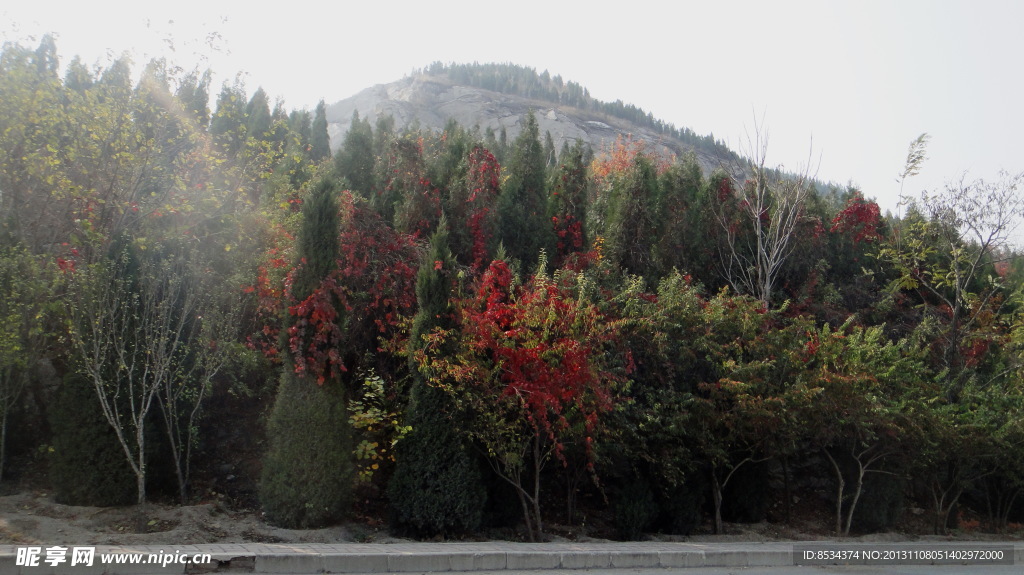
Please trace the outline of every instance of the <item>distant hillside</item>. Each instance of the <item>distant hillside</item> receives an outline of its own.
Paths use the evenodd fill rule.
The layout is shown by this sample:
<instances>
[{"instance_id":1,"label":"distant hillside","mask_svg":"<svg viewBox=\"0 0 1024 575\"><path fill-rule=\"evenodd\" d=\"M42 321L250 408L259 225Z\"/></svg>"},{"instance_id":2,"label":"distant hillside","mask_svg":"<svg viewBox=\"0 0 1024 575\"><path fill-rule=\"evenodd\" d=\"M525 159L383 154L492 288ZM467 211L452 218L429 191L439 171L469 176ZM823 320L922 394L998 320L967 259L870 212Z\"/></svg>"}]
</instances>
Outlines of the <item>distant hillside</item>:
<instances>
[{"instance_id":1,"label":"distant hillside","mask_svg":"<svg viewBox=\"0 0 1024 575\"><path fill-rule=\"evenodd\" d=\"M710 136L699 136L687 128L679 129L630 104L625 104L620 100L609 104L592 98L586 88L545 72L538 74L534 69L510 64L472 64L468 65L435 63L425 69L392 83L374 86L328 107L327 114L332 144L337 149L348 129L354 112L374 123L378 117L391 115L395 120L395 127L401 129L416 122L423 128L441 130L450 119L470 128L477 127L482 133L489 129L498 135L503 128L510 140L519 133L521 121L531 108L536 113L541 133L550 132L557 149L578 139L588 142L597 151L609 146L620 136L628 135L646 141L650 148L666 155L680 155L694 151L703 167L709 170L724 164L733 165L739 160L737 154Z\"/></svg>"}]
</instances>

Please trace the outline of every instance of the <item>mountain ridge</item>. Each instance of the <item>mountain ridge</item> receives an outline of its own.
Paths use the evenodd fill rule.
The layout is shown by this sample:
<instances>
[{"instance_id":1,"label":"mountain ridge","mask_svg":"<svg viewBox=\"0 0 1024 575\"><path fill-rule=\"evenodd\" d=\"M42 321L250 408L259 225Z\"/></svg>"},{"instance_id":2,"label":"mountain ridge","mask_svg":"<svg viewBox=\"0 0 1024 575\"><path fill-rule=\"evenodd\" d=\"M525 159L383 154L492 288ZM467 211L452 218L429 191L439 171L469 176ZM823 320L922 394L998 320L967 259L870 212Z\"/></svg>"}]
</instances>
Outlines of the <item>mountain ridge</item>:
<instances>
[{"instance_id":1,"label":"mountain ridge","mask_svg":"<svg viewBox=\"0 0 1024 575\"><path fill-rule=\"evenodd\" d=\"M608 150L621 136L644 142L647 149L666 157L678 157L693 152L706 172L725 166L734 166L740 160L737 154L710 136L698 136L688 129L678 130L631 105L623 105L620 100L610 104L592 99L587 91L572 83L564 84L556 77L557 84L576 89L571 98L543 88L543 83L553 84L547 74L538 75L532 69L506 65L507 69L536 82L541 87L533 90L513 87L500 91L476 85L456 77L451 68L432 67L432 71L417 71L395 82L372 86L327 107L328 130L334 150L340 147L355 112L372 124L382 117L392 116L396 130L416 126L440 132L451 119L470 129L493 130L496 135L504 128L509 142L518 135L523 120L530 111L534 112L541 133L549 132L557 149L580 138L596 151ZM644 125L605 111L609 109L645 119ZM564 101L554 101L555 96Z\"/></svg>"}]
</instances>

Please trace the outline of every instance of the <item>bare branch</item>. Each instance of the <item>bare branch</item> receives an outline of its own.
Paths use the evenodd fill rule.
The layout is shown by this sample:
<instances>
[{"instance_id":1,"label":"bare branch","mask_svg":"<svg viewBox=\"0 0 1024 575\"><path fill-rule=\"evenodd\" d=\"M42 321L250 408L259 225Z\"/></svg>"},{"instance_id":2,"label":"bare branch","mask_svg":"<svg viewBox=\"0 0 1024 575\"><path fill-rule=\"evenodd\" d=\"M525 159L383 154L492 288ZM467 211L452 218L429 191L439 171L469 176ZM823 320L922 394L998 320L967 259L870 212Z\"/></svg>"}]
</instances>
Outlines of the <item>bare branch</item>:
<instances>
[{"instance_id":1,"label":"bare branch","mask_svg":"<svg viewBox=\"0 0 1024 575\"><path fill-rule=\"evenodd\" d=\"M794 249L793 235L803 216L803 208L810 189L810 171L813 147L809 153L807 165L796 175L782 175L780 167L770 171L766 166L768 143L767 132L756 119L754 136L748 135L748 147L750 171L738 170L746 180L732 175L734 198L722 198L713 210L724 235L724 245L719 245L719 260L723 274L734 290L752 295L770 307L772 293L783 265Z\"/></svg>"}]
</instances>

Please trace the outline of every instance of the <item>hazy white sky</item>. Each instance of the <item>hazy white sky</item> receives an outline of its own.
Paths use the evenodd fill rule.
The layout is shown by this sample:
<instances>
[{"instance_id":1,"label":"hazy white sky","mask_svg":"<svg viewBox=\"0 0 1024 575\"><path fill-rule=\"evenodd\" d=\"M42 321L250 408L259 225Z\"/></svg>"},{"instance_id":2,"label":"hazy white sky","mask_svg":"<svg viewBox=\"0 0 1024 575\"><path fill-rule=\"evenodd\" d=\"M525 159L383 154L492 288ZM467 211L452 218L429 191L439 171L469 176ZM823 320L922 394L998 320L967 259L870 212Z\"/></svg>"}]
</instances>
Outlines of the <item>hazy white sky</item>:
<instances>
[{"instance_id":1,"label":"hazy white sky","mask_svg":"<svg viewBox=\"0 0 1024 575\"><path fill-rule=\"evenodd\" d=\"M137 64L161 54L188 68L201 61L226 80L241 72L250 92L260 85L291 108L313 107L321 97L331 104L372 85L393 81L432 62L510 62L549 71L588 87L595 98L630 102L673 124L716 136L740 151L761 114L770 136L769 163L799 170L812 150L818 178L844 183L852 180L886 209L895 209L897 181L910 141L925 131L933 136L923 172L907 183L906 192L941 188L947 181L961 177L995 179L999 170L1024 171L1024 147L1018 141L1024 130L1024 33L1024 1L812 1L588 2L529 1L490 3L477 1L272 3L179 0L161 5L147 2L72 2L25 0L22 5L0 7L0 38L34 44L42 32L54 32L63 64L76 54L100 66L125 50L133 52Z\"/></svg>"}]
</instances>

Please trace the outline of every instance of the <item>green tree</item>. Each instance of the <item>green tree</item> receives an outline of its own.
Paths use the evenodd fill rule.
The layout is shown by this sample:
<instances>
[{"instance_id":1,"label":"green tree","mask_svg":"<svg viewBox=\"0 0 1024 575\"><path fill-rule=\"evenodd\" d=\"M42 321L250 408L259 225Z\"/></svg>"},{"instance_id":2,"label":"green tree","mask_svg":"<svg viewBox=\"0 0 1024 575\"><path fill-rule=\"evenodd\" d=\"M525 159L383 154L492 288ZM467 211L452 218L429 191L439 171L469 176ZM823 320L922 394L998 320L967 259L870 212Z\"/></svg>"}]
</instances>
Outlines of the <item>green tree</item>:
<instances>
[{"instance_id":1,"label":"green tree","mask_svg":"<svg viewBox=\"0 0 1024 575\"><path fill-rule=\"evenodd\" d=\"M426 368L422 374L413 361L414 378L410 394L407 420L412 429L396 446L396 468L389 487L389 496L397 524L422 536L474 531L479 528L486 495L476 463L458 429L464 426L452 398L436 382L437 375ZM457 264L448 247L447 222L443 218L431 240L431 248L418 273L417 296L419 307L410 332L410 357L443 355L451 352L452 344L433 346L430 338L436 330L448 331L456 327L457 321L452 301Z\"/></svg>"},{"instance_id":2,"label":"green tree","mask_svg":"<svg viewBox=\"0 0 1024 575\"><path fill-rule=\"evenodd\" d=\"M626 272L647 277L653 277L654 266L652 244L659 235L656 213L658 190L657 176L652 161L645 154L637 154L628 170L613 177L607 200L607 212L604 219L604 233L608 259L619 266Z\"/></svg>"},{"instance_id":3,"label":"green tree","mask_svg":"<svg viewBox=\"0 0 1024 575\"><path fill-rule=\"evenodd\" d=\"M590 180L587 169L590 162L590 148L579 139L571 148L566 148L561 155L560 162L552 177L551 192L548 209L555 233L555 263L560 266L575 253L585 251L588 246L587 209L590 190Z\"/></svg>"},{"instance_id":4,"label":"green tree","mask_svg":"<svg viewBox=\"0 0 1024 575\"><path fill-rule=\"evenodd\" d=\"M694 400L690 406L694 413L689 427L692 445L709 464L716 532L722 533L722 510L727 486L742 468L781 455L794 448L793 435L800 425L792 419L800 400L789 385L796 373L791 356L795 337L808 322L802 320L790 325L779 325L781 313L764 309L762 303L748 296L733 296L723 290L702 307L703 325L715 327L696 332L692 346L699 360L697 372L701 374Z\"/></svg>"},{"instance_id":5,"label":"green tree","mask_svg":"<svg viewBox=\"0 0 1024 575\"><path fill-rule=\"evenodd\" d=\"M833 331L827 325L811 335L804 349L811 374L805 385L815 398L806 404L809 409L805 420L811 422L809 428L815 430L812 444L819 446L834 471L836 480L836 534L844 536L849 535L852 519L863 491L865 476L870 473L892 473L885 465L897 459L912 460L923 436L922 416L926 405L935 398L934 391L928 388L920 352L907 341L885 341L882 327L861 328L848 325ZM840 456L853 463L853 480L848 502L846 496L847 479Z\"/></svg>"},{"instance_id":6,"label":"green tree","mask_svg":"<svg viewBox=\"0 0 1024 575\"><path fill-rule=\"evenodd\" d=\"M21 247L0 247L0 328L0 481L7 468L10 420L23 400L35 365L42 359L51 335L45 317L53 314L56 280L53 276L53 270L42 264L40 258L31 255Z\"/></svg>"},{"instance_id":7,"label":"green tree","mask_svg":"<svg viewBox=\"0 0 1024 575\"><path fill-rule=\"evenodd\" d=\"M988 319L1000 312L1007 295L1003 277L994 270L1009 243L1024 211L1024 196L1020 192L1024 179L1024 173L1014 174L1003 173L997 182L988 182L981 179L971 182L964 180L948 185L942 193L924 194L920 206L924 217L901 223L901 232L878 248L879 257L894 268L898 275L889 289L914 293L923 304L929 320L939 326L937 346L941 351L938 361L945 370L944 379L948 400L956 401L960 391L977 373L978 361L972 361L971 354L987 348L991 339L985 325Z\"/></svg>"},{"instance_id":8,"label":"green tree","mask_svg":"<svg viewBox=\"0 0 1024 575\"><path fill-rule=\"evenodd\" d=\"M337 373L324 374L318 382L299 375L290 359L286 359L278 392L268 425L269 448L265 458L260 484L260 498L269 519L276 524L293 528L319 527L341 519L351 500L352 478L353 471L351 429L348 425L344 388ZM326 178L317 184L303 210L304 217L297 244L297 257L300 264L294 274L292 289L296 301L305 301L330 279L337 266L340 223L337 190L332 180ZM328 298L323 304L323 313L343 313L339 302ZM289 317L287 329L303 318Z\"/></svg>"},{"instance_id":9,"label":"green tree","mask_svg":"<svg viewBox=\"0 0 1024 575\"><path fill-rule=\"evenodd\" d=\"M77 130L70 130L65 96L55 72L50 73L49 56L43 43L37 51L19 45L5 44L0 52L0 105L5 111L0 120L0 214L3 235L23 245L32 253L42 253L48 246L66 241L72 224L68 215L74 209L70 183L62 156L63 134L75 134ZM105 109L95 110L102 117ZM86 127L94 123L86 121Z\"/></svg>"},{"instance_id":10,"label":"green tree","mask_svg":"<svg viewBox=\"0 0 1024 575\"><path fill-rule=\"evenodd\" d=\"M705 299L690 277L675 270L660 281L656 293L646 293L643 278L630 277L610 302L615 314L620 316L623 345L629 350L634 366L630 375L629 399L612 413L612 429L607 440L597 446L607 466L635 471L625 476L625 498L638 489L642 494L647 490L667 518L667 523L673 532L687 532L693 528L694 517L699 515L703 490L693 487L704 483L698 472L703 462L693 431L698 410L694 410L699 382L711 379L713 367L698 346L705 331ZM638 531L657 518L657 509L647 512L631 500L619 502L618 507L640 513L632 518L642 520L632 530Z\"/></svg>"},{"instance_id":11,"label":"green tree","mask_svg":"<svg viewBox=\"0 0 1024 575\"><path fill-rule=\"evenodd\" d=\"M265 139L268 135L271 125L271 114L269 97L263 88L259 87L253 94L251 98L245 106L246 133L249 137L261 140Z\"/></svg>"},{"instance_id":12,"label":"green tree","mask_svg":"<svg viewBox=\"0 0 1024 575\"><path fill-rule=\"evenodd\" d=\"M181 103L186 112L191 114L198 126L206 129L210 123L209 92L212 74L209 69L200 74L194 71L188 74L181 79L176 92L176 97Z\"/></svg>"},{"instance_id":13,"label":"green tree","mask_svg":"<svg viewBox=\"0 0 1024 575\"><path fill-rule=\"evenodd\" d=\"M467 170L466 157L470 152L474 143L473 138L469 132L454 120L449 120L441 134L429 139L434 143L432 152L425 152L427 163L427 169L431 182L441 190L443 195L442 200L448 214L452 215L448 208L451 204L450 195L460 180L464 178Z\"/></svg>"},{"instance_id":14,"label":"green tree","mask_svg":"<svg viewBox=\"0 0 1024 575\"><path fill-rule=\"evenodd\" d=\"M308 150L311 145L312 139L312 118L308 110L294 110L289 115L288 125L290 129L296 136L300 150Z\"/></svg>"},{"instance_id":15,"label":"green tree","mask_svg":"<svg viewBox=\"0 0 1024 575\"><path fill-rule=\"evenodd\" d=\"M546 161L546 166L550 169L554 168L557 164L558 158L553 139L549 130L545 132L545 137L543 153Z\"/></svg>"},{"instance_id":16,"label":"green tree","mask_svg":"<svg viewBox=\"0 0 1024 575\"><path fill-rule=\"evenodd\" d=\"M334 157L335 167L335 172L348 183L352 190L367 198L371 198L378 191L375 182L375 145L373 131L367 119L360 120L357 110L353 114L349 129L346 133L342 144Z\"/></svg>"},{"instance_id":17,"label":"green tree","mask_svg":"<svg viewBox=\"0 0 1024 575\"><path fill-rule=\"evenodd\" d=\"M386 161L390 174L384 178L384 194L381 198L381 215L386 214L388 202L393 200L394 212L393 226L399 232L422 238L428 237L436 225L441 213L441 204L440 191L428 177L424 155L424 138L418 137L414 132L394 140Z\"/></svg>"},{"instance_id":18,"label":"green tree","mask_svg":"<svg viewBox=\"0 0 1024 575\"><path fill-rule=\"evenodd\" d=\"M125 237L114 248L110 259L76 271L70 285L71 297L65 303L70 323L71 341L77 353L77 370L92 383L105 417L115 433L136 478L138 504L146 503L147 449L150 438L146 423L151 413L159 408L163 391L181 384L179 377L182 364L197 345L209 345L209 340L200 343L198 333L202 324L194 319L202 313L206 292L190 269L192 253L175 253L165 257L161 254L162 246L151 246L143 253L137 242ZM180 491L185 491L185 477L179 472Z\"/></svg>"},{"instance_id":19,"label":"green tree","mask_svg":"<svg viewBox=\"0 0 1024 575\"><path fill-rule=\"evenodd\" d=\"M55 501L67 505L114 506L130 505L137 497L135 479L115 432L105 417L91 381L85 377L72 373L65 377L56 391L50 413L52 436L52 451L49 455L49 478L53 488Z\"/></svg>"},{"instance_id":20,"label":"green tree","mask_svg":"<svg viewBox=\"0 0 1024 575\"><path fill-rule=\"evenodd\" d=\"M239 81L232 86L224 84L218 97L215 110L211 119L209 132L214 141L227 158L232 159L241 151L250 135L248 131L245 94L244 87Z\"/></svg>"},{"instance_id":21,"label":"green tree","mask_svg":"<svg viewBox=\"0 0 1024 575\"><path fill-rule=\"evenodd\" d=\"M323 527L341 520L349 509L352 497L352 456L351 431L344 429L348 416L342 387L335 382L321 386L291 373L286 363L267 429L270 445L264 457L259 492L260 500L270 522L286 528L303 529Z\"/></svg>"},{"instance_id":22,"label":"green tree","mask_svg":"<svg viewBox=\"0 0 1024 575\"><path fill-rule=\"evenodd\" d=\"M319 162L331 156L330 143L330 139L328 131L328 121L326 115L326 105L324 101L320 100L317 105L311 127L310 155L313 162Z\"/></svg>"},{"instance_id":23,"label":"green tree","mask_svg":"<svg viewBox=\"0 0 1024 575\"><path fill-rule=\"evenodd\" d=\"M503 185L498 207L500 241L505 245L509 256L519 261L528 269L536 264L542 250L550 252L554 243L553 233L547 214L547 164L539 137L539 127L532 111L527 114L523 128L513 144L511 158L507 165L508 181Z\"/></svg>"},{"instance_id":24,"label":"green tree","mask_svg":"<svg viewBox=\"0 0 1024 575\"><path fill-rule=\"evenodd\" d=\"M715 236L713 225L714 219L709 210L707 186L695 154L687 154L660 176L657 216L661 232L654 246L657 270L663 274L674 268L698 275L701 281L709 283L712 278L706 272L714 269L714 246L712 241Z\"/></svg>"}]
</instances>

